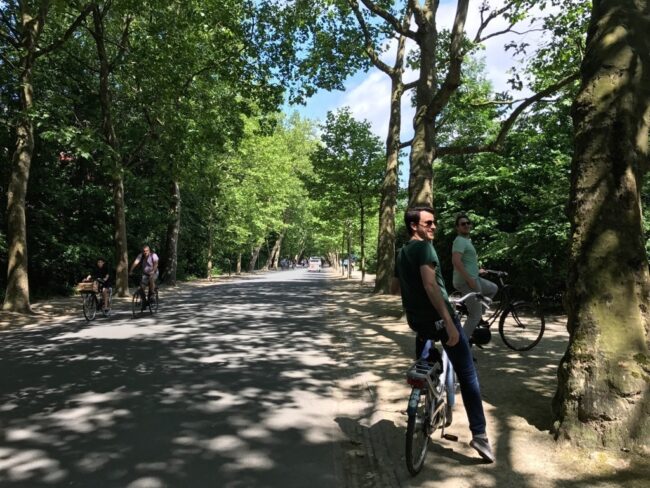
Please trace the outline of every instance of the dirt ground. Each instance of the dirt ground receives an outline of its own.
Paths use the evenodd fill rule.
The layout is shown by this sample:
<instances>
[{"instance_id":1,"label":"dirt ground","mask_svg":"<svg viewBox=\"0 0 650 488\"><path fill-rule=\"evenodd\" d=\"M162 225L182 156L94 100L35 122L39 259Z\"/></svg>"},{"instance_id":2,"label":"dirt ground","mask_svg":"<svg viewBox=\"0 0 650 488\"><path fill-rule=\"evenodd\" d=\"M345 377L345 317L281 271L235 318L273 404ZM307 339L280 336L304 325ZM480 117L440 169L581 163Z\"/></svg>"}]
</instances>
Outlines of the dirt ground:
<instances>
[{"instance_id":1,"label":"dirt ground","mask_svg":"<svg viewBox=\"0 0 650 488\"><path fill-rule=\"evenodd\" d=\"M458 394L453 426L447 431L459 437L457 442L433 438L423 471L416 477L409 476L404 464L405 410L409 389L403 378L413 353L413 336L402 315L398 297L372 295L368 284L333 276L335 281L330 291L337 306L326 311L327 319L339 322L351 354L357 357L357 374L340 382L338 388L364 398L369 407L355 423L345 419L338 423L345 437L343 444L343 468L350 471L346 485L352 487L516 487L545 488L568 487L650 487L650 460L629 453L605 451L586 451L556 443L551 434L552 421L551 400L555 391L557 366L567 344L564 316L547 316L546 332L541 343L531 351L517 354L504 346L496 331L489 346L476 352L480 380L488 422L488 431L497 459L495 464L483 464L468 444L470 438L461 398ZM79 297L45 301L34 305L35 314L29 317L0 313L0 327L44 325L81 317L81 306ZM202 286L206 283L194 282L181 287ZM165 293L177 293L175 289L167 289ZM122 298L124 308L130 298Z\"/></svg>"},{"instance_id":2,"label":"dirt ground","mask_svg":"<svg viewBox=\"0 0 650 488\"><path fill-rule=\"evenodd\" d=\"M546 316L546 330L542 341L532 351L517 353L507 349L494 329L491 344L476 352L478 370L488 422L488 432L497 460L494 465L483 464L468 445L470 434L460 395L456 395L457 403L454 412L454 423L447 431L460 437L457 443L435 437L422 472L412 479L404 467L404 436L406 421L405 410L409 389L404 380L404 373L410 363L413 352L412 334L401 314L401 305L398 297L370 295L370 286L341 281L341 298L348 302L347 312L354 317L362 336L359 345L364 354L366 371L365 386L373 399L374 409L365 421L377 460L378 475L387 486L487 487L650 487L650 459L623 452L581 450L554 441L551 431L553 421L551 401L555 391L557 366L567 346L566 316Z\"/></svg>"}]
</instances>

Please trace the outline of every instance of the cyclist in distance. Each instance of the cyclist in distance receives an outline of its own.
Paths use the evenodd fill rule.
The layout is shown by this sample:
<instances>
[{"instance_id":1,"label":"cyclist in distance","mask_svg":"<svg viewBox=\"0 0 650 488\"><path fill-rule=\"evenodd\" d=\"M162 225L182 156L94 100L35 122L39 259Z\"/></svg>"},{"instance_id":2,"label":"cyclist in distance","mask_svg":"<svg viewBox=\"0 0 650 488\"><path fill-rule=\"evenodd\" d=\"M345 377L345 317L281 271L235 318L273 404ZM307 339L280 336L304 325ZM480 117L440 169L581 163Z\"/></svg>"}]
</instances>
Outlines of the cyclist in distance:
<instances>
[{"instance_id":1,"label":"cyclist in distance","mask_svg":"<svg viewBox=\"0 0 650 488\"><path fill-rule=\"evenodd\" d=\"M99 285L98 290L103 296L103 311L105 312L110 309L110 290L112 286L112 281L109 267L103 257L98 258L95 266L90 274L86 277L84 281L98 281Z\"/></svg>"},{"instance_id":2,"label":"cyclist in distance","mask_svg":"<svg viewBox=\"0 0 650 488\"><path fill-rule=\"evenodd\" d=\"M472 223L466 214L461 214L456 217L455 224L457 235L452 246L453 282L453 286L464 295L473 292L478 292L487 297L493 298L499 287L494 283L479 276L485 271L479 268L477 254L470 237ZM470 339L482 317L483 309L480 300L473 296L464 301L469 312L463 328L466 336Z\"/></svg>"},{"instance_id":3,"label":"cyclist in distance","mask_svg":"<svg viewBox=\"0 0 650 488\"><path fill-rule=\"evenodd\" d=\"M156 253L152 252L149 246L145 245L142 250L142 252L134 260L129 272L131 274L136 267L140 264L142 265L142 276L140 286L143 293L147 287L150 293L144 297L150 296L154 293L156 282L158 278L158 267L159 259ZM143 307L145 302L143 299Z\"/></svg>"},{"instance_id":4,"label":"cyclist in distance","mask_svg":"<svg viewBox=\"0 0 650 488\"><path fill-rule=\"evenodd\" d=\"M392 281L392 292L401 295L402 301L409 327L416 332L416 358L419 358L427 339L440 340L457 375L472 437L470 444L485 461L494 462L494 457L486 433L486 422L482 402L479 383L468 342L448 298L437 254L432 243L436 226L433 208L425 207L407 208L404 219L410 239L398 252L396 261L395 276ZM442 319L444 323L444 329L436 331L434 323Z\"/></svg>"}]
</instances>

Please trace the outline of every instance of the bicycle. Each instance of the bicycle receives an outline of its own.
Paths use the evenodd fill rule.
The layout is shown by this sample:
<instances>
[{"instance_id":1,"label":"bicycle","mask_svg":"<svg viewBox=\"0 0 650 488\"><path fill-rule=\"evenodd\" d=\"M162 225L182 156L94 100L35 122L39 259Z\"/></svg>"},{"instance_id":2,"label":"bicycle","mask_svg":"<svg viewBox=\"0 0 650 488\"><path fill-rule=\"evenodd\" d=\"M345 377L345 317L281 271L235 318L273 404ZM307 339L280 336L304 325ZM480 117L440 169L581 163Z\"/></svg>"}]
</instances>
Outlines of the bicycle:
<instances>
[{"instance_id":1,"label":"bicycle","mask_svg":"<svg viewBox=\"0 0 650 488\"><path fill-rule=\"evenodd\" d=\"M102 280L95 280L91 282L83 282L78 284L78 289L82 296L82 302L83 314L87 321L91 321L95 319L98 309L104 317L108 317L110 315L112 292L112 288L108 288L109 295L108 300L109 305L106 309L104 306L104 297L102 291L98 288Z\"/></svg>"},{"instance_id":2,"label":"bicycle","mask_svg":"<svg viewBox=\"0 0 650 488\"><path fill-rule=\"evenodd\" d=\"M149 291L145 294L145 292L139 284L132 296L132 312L134 318L145 311L145 308L149 310L150 314L154 314L157 313L159 305L158 285L155 286L153 293Z\"/></svg>"},{"instance_id":3,"label":"bicycle","mask_svg":"<svg viewBox=\"0 0 650 488\"><path fill-rule=\"evenodd\" d=\"M497 305L487 318L480 321L478 326L490 328L499 317L499 334L506 347L516 351L528 351L537 345L541 340L545 330L545 319L540 307L533 303L521 300L513 300L511 294L512 286L503 282L508 273L502 271L486 270L487 274L495 275L499 280L500 286L495 298L490 302ZM464 302L470 296L478 294L471 293L462 298L456 293L450 297L450 301L455 305L456 310L463 323L467 317L468 311ZM487 297L481 297L483 301Z\"/></svg>"},{"instance_id":4,"label":"bicycle","mask_svg":"<svg viewBox=\"0 0 650 488\"><path fill-rule=\"evenodd\" d=\"M451 417L447 417L448 409L447 405L450 386L446 384L447 369L451 366L443 348L442 355L429 339L419 360L413 363L407 372L406 378L408 383L412 388L408 403L407 412L408 416L405 449L407 470L414 476L418 474L423 467L431 435L439 428L441 432L441 438L457 441L458 437L454 435L445 433L445 428L451 424ZM437 330L441 330L445 326L441 320L435 324Z\"/></svg>"}]
</instances>

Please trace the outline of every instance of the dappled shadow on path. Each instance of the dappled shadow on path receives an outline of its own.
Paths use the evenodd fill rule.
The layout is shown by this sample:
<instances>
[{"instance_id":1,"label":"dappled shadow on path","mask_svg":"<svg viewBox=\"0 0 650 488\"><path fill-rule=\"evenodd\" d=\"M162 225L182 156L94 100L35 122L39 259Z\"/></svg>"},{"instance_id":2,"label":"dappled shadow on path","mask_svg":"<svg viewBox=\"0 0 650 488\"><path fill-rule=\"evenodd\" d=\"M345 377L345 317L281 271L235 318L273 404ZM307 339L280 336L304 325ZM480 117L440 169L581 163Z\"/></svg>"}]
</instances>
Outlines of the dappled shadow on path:
<instances>
[{"instance_id":1,"label":"dappled shadow on path","mask_svg":"<svg viewBox=\"0 0 650 488\"><path fill-rule=\"evenodd\" d=\"M254 279L181 291L170 297L161 296L161 314L130 319L128 310L118 311L111 320L5 332L0 335L0 405L2 434L0 438L0 485L5 486L150 486L302 486L311 476L311 486L337 486L337 474L332 468L338 429L332 420L341 409L332 397L332 386L345 362L338 356L339 347L322 320L326 298L320 278L310 276L302 280L275 282Z\"/></svg>"},{"instance_id":2,"label":"dappled shadow on path","mask_svg":"<svg viewBox=\"0 0 650 488\"><path fill-rule=\"evenodd\" d=\"M553 442L550 432L553 421L551 402L555 391L557 367L569 341L562 316L547 316L547 330L540 344L531 351L520 353L510 350L502 343L497 330L493 331L492 342L482 350L475 350L485 408L489 415L488 430L498 462L493 465L482 464L473 450L467 446L470 436L462 404L456 408L451 432L459 436L458 443L440 439L439 432L434 436L423 471L417 477L411 477L405 468L404 451L406 420L405 412L409 389L404 380L404 375L414 353L413 333L403 320L395 320L394 308L399 306L399 298L391 305L384 297L373 312L372 297L359 292L358 284L342 283L333 291L339 294L338 302L357 301L345 308L358 332L356 348L361 352L364 368L375 373L368 378L368 387L374 400L374 411L359 419L342 418L336 419L344 432L357 432L357 437L370 439L377 458L378 477L393 477L396 481L392 486L478 487L483 486L539 488L602 486L643 486L643 480L648 481L648 466L642 467L635 461L615 467L596 464L598 475L571 464L586 453L576 453L576 459L563 459L564 451Z\"/></svg>"}]
</instances>

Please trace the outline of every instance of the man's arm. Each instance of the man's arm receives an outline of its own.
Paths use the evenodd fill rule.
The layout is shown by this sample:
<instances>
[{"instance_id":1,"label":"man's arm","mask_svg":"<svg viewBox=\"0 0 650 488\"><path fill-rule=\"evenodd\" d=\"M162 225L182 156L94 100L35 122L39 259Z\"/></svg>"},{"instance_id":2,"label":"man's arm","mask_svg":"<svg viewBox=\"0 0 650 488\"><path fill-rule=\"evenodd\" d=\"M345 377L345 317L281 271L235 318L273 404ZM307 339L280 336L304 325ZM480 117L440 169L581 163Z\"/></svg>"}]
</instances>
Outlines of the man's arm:
<instances>
[{"instance_id":1,"label":"man's arm","mask_svg":"<svg viewBox=\"0 0 650 488\"><path fill-rule=\"evenodd\" d=\"M463 278L471 289L478 290L478 286L475 279L468 274L462 262L462 253L458 252L452 252L452 263L455 269Z\"/></svg>"},{"instance_id":2,"label":"man's arm","mask_svg":"<svg viewBox=\"0 0 650 488\"><path fill-rule=\"evenodd\" d=\"M130 267L129 273L132 273L135 268L140 262L140 261L139 257L136 257L136 258L132 264L131 269Z\"/></svg>"},{"instance_id":3,"label":"man's arm","mask_svg":"<svg viewBox=\"0 0 650 488\"><path fill-rule=\"evenodd\" d=\"M152 268L151 275L155 275L156 272L158 268L159 259L156 254L156 256L153 259L152 257L153 264Z\"/></svg>"},{"instance_id":4,"label":"man's arm","mask_svg":"<svg viewBox=\"0 0 650 488\"><path fill-rule=\"evenodd\" d=\"M451 317L444 301L441 290L435 278L435 269L433 264L424 264L420 266L420 271L423 284L430 301L444 322L446 331L448 336L448 341L445 343L449 346L455 346L459 341L459 334Z\"/></svg>"},{"instance_id":5,"label":"man's arm","mask_svg":"<svg viewBox=\"0 0 650 488\"><path fill-rule=\"evenodd\" d=\"M399 279L395 277L393 277L391 281L390 288L390 293L394 295L400 295L401 293L401 289Z\"/></svg>"}]
</instances>

